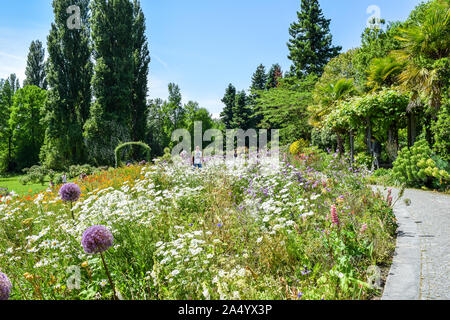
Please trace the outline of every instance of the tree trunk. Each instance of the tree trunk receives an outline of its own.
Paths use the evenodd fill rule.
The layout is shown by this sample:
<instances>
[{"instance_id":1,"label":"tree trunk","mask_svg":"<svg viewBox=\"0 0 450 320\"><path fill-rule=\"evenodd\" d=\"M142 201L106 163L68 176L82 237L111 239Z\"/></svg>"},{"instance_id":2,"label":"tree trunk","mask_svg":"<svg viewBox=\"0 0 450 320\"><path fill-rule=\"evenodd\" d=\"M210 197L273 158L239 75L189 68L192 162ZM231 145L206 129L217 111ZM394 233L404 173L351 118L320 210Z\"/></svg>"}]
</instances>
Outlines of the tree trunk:
<instances>
[{"instance_id":1,"label":"tree trunk","mask_svg":"<svg viewBox=\"0 0 450 320\"><path fill-rule=\"evenodd\" d=\"M408 115L408 147L412 147L414 145L416 137L416 126L417 126L416 122L416 118L414 113L413 112L409 112Z\"/></svg>"},{"instance_id":2,"label":"tree trunk","mask_svg":"<svg viewBox=\"0 0 450 320\"><path fill-rule=\"evenodd\" d=\"M371 154L372 154L372 142L371 144L372 136L372 127L370 119L371 118L367 118L367 137L366 144L367 142L368 153Z\"/></svg>"},{"instance_id":3,"label":"tree trunk","mask_svg":"<svg viewBox=\"0 0 450 320\"><path fill-rule=\"evenodd\" d=\"M398 132L397 125L398 124L394 123L389 126L388 131L388 139L387 150L389 158L390 158L391 162L395 161L398 155L398 147L399 149L398 142Z\"/></svg>"},{"instance_id":4,"label":"tree trunk","mask_svg":"<svg viewBox=\"0 0 450 320\"><path fill-rule=\"evenodd\" d=\"M344 152L344 148L343 141L342 137L340 133L336 133L337 137L338 150L340 158L342 156Z\"/></svg>"}]
</instances>

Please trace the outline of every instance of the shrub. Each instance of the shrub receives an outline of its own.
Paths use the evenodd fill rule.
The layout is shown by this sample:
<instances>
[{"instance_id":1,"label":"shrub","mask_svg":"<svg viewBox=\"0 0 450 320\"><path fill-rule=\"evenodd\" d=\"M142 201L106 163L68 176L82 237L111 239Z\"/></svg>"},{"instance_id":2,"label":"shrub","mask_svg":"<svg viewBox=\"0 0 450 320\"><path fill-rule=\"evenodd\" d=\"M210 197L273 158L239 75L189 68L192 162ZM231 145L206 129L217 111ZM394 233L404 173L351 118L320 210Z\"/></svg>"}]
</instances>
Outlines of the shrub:
<instances>
[{"instance_id":1,"label":"shrub","mask_svg":"<svg viewBox=\"0 0 450 320\"><path fill-rule=\"evenodd\" d=\"M303 139L300 139L290 145L289 151L292 155L296 155L302 152L302 150L308 147L309 145L309 143Z\"/></svg>"},{"instance_id":2,"label":"shrub","mask_svg":"<svg viewBox=\"0 0 450 320\"><path fill-rule=\"evenodd\" d=\"M45 178L48 170L44 167L35 165L30 168L26 168L22 171L27 174L27 179L21 179L21 183L23 184L27 184L31 182L35 184L39 183L42 185L44 185Z\"/></svg>"},{"instance_id":3,"label":"shrub","mask_svg":"<svg viewBox=\"0 0 450 320\"><path fill-rule=\"evenodd\" d=\"M440 159L434 155L426 140L423 139L416 142L414 146L410 149L406 148L402 149L397 159L394 163L393 174L396 179L408 186L415 187L422 187L422 186L442 188L448 183L450 176L446 168L448 165L444 160Z\"/></svg>"},{"instance_id":4,"label":"shrub","mask_svg":"<svg viewBox=\"0 0 450 320\"><path fill-rule=\"evenodd\" d=\"M359 152L355 157L355 162L359 165L366 168L366 169L370 168L372 163L373 159L367 152Z\"/></svg>"},{"instance_id":5,"label":"shrub","mask_svg":"<svg viewBox=\"0 0 450 320\"><path fill-rule=\"evenodd\" d=\"M449 140L450 134L450 110L449 106L444 105L441 109L437 120L433 126L433 132L435 132L435 139L434 150L442 159L446 161L450 161L450 138Z\"/></svg>"}]
</instances>

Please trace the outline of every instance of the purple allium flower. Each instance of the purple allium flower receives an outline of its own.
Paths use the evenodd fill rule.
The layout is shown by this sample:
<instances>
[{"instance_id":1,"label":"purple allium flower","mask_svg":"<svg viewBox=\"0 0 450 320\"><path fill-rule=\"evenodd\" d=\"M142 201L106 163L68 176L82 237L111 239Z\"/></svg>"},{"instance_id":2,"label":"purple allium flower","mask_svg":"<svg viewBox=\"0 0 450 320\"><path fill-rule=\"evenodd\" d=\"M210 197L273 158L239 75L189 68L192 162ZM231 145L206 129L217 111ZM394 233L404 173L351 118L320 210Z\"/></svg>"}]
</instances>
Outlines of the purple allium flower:
<instances>
[{"instance_id":1,"label":"purple allium flower","mask_svg":"<svg viewBox=\"0 0 450 320\"><path fill-rule=\"evenodd\" d=\"M59 192L59 196L60 195L62 200L66 202L75 202L80 198L81 192L79 186L73 183L67 183L62 186Z\"/></svg>"},{"instance_id":2,"label":"purple allium flower","mask_svg":"<svg viewBox=\"0 0 450 320\"><path fill-rule=\"evenodd\" d=\"M101 253L109 249L113 244L114 239L112 234L105 226L97 225L88 228L82 235L82 245L86 253L90 254L94 254Z\"/></svg>"},{"instance_id":3,"label":"purple allium flower","mask_svg":"<svg viewBox=\"0 0 450 320\"><path fill-rule=\"evenodd\" d=\"M9 279L6 275L1 272L0 273L0 300L8 300L9 298L12 287L12 285Z\"/></svg>"}]
</instances>

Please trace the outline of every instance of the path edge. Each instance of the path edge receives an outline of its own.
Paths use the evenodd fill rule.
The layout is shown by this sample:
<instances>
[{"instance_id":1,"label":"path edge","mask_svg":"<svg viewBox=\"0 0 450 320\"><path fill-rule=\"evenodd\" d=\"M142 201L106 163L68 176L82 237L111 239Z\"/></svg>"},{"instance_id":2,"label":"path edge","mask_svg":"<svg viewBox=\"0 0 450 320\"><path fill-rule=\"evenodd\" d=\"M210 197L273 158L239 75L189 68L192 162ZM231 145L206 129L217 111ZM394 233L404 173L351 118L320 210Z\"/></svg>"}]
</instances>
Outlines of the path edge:
<instances>
[{"instance_id":1,"label":"path edge","mask_svg":"<svg viewBox=\"0 0 450 320\"><path fill-rule=\"evenodd\" d=\"M393 262L386 281L385 288L381 300L419 300L420 292L421 266L421 262L420 239L418 233L418 228L414 218L407 209L405 204L401 202L394 207L394 213L397 218L398 227L397 234L397 242Z\"/></svg>"}]
</instances>

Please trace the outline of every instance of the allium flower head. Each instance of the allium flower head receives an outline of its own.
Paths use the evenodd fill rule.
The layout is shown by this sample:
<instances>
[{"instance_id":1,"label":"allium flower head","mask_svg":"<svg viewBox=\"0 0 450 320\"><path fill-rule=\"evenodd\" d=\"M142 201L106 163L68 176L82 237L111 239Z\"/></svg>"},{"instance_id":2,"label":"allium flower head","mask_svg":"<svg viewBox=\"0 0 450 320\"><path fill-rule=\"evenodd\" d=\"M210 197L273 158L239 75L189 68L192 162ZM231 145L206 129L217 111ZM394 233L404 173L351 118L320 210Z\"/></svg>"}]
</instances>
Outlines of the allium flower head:
<instances>
[{"instance_id":1,"label":"allium flower head","mask_svg":"<svg viewBox=\"0 0 450 320\"><path fill-rule=\"evenodd\" d=\"M80 198L81 192L79 186L73 183L67 183L62 186L59 192L59 196L60 195L62 200L68 202L75 202Z\"/></svg>"},{"instance_id":2,"label":"allium flower head","mask_svg":"<svg viewBox=\"0 0 450 320\"><path fill-rule=\"evenodd\" d=\"M82 239L82 245L86 253L91 254L95 254L103 252L109 249L113 245L114 239L112 233L104 226L96 225L98 226L93 226L88 228L83 234Z\"/></svg>"},{"instance_id":3,"label":"allium flower head","mask_svg":"<svg viewBox=\"0 0 450 320\"><path fill-rule=\"evenodd\" d=\"M333 224L339 226L340 223L336 208L336 207L334 204L331 209L331 217Z\"/></svg>"},{"instance_id":4,"label":"allium flower head","mask_svg":"<svg viewBox=\"0 0 450 320\"><path fill-rule=\"evenodd\" d=\"M0 272L0 300L8 300L9 298L12 287L12 285L8 277L4 274Z\"/></svg>"}]
</instances>

